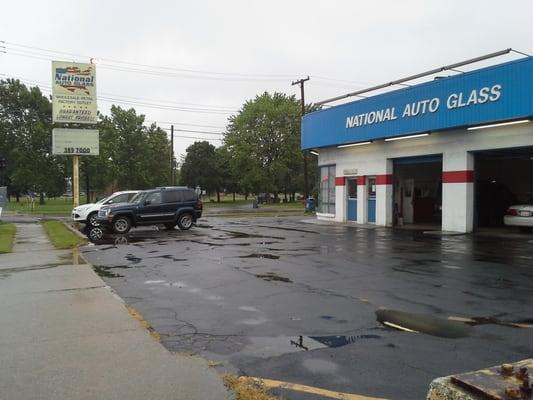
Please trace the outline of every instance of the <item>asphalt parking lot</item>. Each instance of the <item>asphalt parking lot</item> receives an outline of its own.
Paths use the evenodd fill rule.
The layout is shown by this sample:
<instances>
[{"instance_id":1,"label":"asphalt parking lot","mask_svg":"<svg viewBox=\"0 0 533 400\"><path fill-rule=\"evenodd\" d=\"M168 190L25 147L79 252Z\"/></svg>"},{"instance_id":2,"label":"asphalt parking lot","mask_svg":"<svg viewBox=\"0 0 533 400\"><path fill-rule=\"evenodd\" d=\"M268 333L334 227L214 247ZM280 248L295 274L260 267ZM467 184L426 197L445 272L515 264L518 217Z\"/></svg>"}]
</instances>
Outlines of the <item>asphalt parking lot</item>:
<instances>
[{"instance_id":1,"label":"asphalt parking lot","mask_svg":"<svg viewBox=\"0 0 533 400\"><path fill-rule=\"evenodd\" d=\"M318 224L313 218L285 217L244 219L204 218L190 231L160 231L149 228L133 230L127 237L108 236L104 242L84 247L83 252L96 270L126 303L137 309L160 335L162 344L172 351L194 353L221 363L220 370L256 377L292 382L343 392L394 399L423 399L431 380L437 377L533 357L533 329L528 328L533 322L533 235L508 238L470 235L434 236L412 231L325 224ZM382 309L427 315L413 317L430 327L419 329L420 333L403 331L383 324ZM278 392L291 399L319 399L305 392ZM456 321L462 318L470 323Z\"/></svg>"}]
</instances>

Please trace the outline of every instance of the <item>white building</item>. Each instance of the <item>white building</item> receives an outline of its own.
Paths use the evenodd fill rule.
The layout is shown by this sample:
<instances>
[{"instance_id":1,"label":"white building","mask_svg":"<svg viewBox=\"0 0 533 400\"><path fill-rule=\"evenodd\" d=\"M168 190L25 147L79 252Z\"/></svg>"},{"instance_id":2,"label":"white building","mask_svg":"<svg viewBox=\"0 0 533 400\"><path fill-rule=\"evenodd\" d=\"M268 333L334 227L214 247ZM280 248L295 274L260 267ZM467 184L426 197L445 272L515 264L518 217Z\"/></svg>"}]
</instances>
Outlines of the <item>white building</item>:
<instances>
[{"instance_id":1,"label":"white building","mask_svg":"<svg viewBox=\"0 0 533 400\"><path fill-rule=\"evenodd\" d=\"M338 221L389 226L400 223L430 224L440 226L443 231L469 232L477 227L501 225L506 207L533 198L533 122L529 121L533 114L533 57L526 58L432 81L377 95L305 115L302 126L302 149L317 154L320 168L320 184L318 218Z\"/></svg>"}]
</instances>

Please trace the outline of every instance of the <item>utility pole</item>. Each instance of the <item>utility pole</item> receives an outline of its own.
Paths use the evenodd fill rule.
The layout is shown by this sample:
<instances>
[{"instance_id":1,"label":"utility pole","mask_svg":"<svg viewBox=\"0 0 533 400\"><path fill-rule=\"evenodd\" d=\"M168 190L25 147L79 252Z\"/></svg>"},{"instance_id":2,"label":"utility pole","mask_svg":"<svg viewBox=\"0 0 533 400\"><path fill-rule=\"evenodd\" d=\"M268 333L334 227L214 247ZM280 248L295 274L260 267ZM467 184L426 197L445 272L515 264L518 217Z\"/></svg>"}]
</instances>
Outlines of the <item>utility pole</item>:
<instances>
[{"instance_id":1,"label":"utility pole","mask_svg":"<svg viewBox=\"0 0 533 400\"><path fill-rule=\"evenodd\" d=\"M309 192L308 169L308 157L307 151L304 150L303 153L304 175L304 198L306 201L309 196ZM303 123L303 117L305 113L305 106L304 87L304 83L310 80L309 76L306 78L298 80L292 82L292 85L299 85L301 93L301 117Z\"/></svg>"},{"instance_id":2,"label":"utility pole","mask_svg":"<svg viewBox=\"0 0 533 400\"><path fill-rule=\"evenodd\" d=\"M170 160L171 176L170 174L171 182L171 186L174 186L175 178L174 159L174 125L171 125L171 156Z\"/></svg>"}]
</instances>

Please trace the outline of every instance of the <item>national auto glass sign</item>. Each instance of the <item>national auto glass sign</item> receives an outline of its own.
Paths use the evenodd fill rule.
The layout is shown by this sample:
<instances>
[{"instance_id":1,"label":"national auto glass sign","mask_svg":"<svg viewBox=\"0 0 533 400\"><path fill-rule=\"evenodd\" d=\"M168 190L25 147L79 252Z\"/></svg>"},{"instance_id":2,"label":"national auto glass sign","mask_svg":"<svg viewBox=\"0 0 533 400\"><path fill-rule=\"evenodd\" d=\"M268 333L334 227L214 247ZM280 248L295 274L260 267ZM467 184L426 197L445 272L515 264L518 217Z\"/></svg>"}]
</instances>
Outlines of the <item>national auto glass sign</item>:
<instances>
[{"instance_id":1,"label":"national auto glass sign","mask_svg":"<svg viewBox=\"0 0 533 400\"><path fill-rule=\"evenodd\" d=\"M332 107L304 115L302 125L302 134L301 149L308 149L328 147L346 144L377 140L408 135L466 128L472 126L524 119L533 118L533 56L520 59L419 84Z\"/></svg>"},{"instance_id":2,"label":"national auto glass sign","mask_svg":"<svg viewBox=\"0 0 533 400\"><path fill-rule=\"evenodd\" d=\"M70 62L52 61L53 101L53 122L95 124L97 120L95 65L91 64L73 63Z\"/></svg>"}]
</instances>

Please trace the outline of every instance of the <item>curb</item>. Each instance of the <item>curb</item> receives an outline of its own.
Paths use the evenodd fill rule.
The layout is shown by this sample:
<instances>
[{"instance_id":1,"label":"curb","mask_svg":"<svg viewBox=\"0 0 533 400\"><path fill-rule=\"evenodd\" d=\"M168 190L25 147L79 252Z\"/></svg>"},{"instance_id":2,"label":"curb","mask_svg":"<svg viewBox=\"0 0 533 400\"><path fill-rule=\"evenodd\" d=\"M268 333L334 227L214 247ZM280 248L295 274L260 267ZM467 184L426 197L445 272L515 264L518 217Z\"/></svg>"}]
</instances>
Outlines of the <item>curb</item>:
<instances>
[{"instance_id":1,"label":"curb","mask_svg":"<svg viewBox=\"0 0 533 400\"><path fill-rule=\"evenodd\" d=\"M68 222L62 221L61 221L65 227L71 231L71 232L75 234L79 237L85 240L89 240L86 238L88 237L84 235L76 229L74 227L70 226Z\"/></svg>"}]
</instances>

